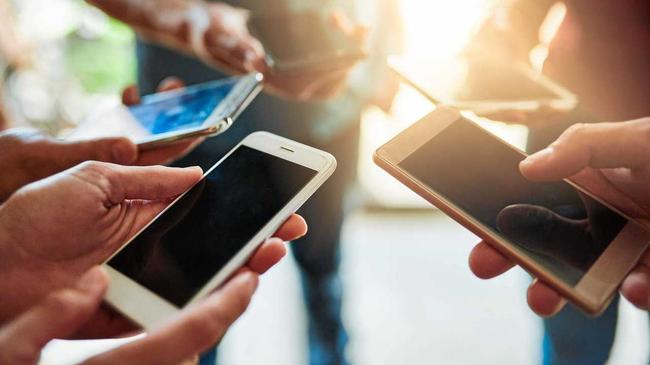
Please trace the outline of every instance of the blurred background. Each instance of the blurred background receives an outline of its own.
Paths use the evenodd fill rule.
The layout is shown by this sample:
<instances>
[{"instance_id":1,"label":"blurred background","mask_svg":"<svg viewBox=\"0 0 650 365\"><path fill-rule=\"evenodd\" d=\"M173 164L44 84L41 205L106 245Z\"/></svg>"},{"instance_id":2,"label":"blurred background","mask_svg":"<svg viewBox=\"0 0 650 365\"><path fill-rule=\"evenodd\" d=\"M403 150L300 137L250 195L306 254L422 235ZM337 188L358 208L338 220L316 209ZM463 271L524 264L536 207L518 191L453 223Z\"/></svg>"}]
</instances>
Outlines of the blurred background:
<instances>
[{"instance_id":1,"label":"blurred background","mask_svg":"<svg viewBox=\"0 0 650 365\"><path fill-rule=\"evenodd\" d=\"M423 363L484 364L536 364L541 362L542 324L526 305L525 290L531 279L518 268L494 280L482 281L471 275L466 263L468 253L478 239L395 181L371 162L372 151L391 137L433 109L433 105L407 85L401 84L392 108L387 112L372 106L363 111L358 179L352 206L343 229L341 275L345 291L343 319L349 333L348 357L354 364L419 364ZM12 126L34 126L53 135L62 135L91 115L118 103L121 89L135 80L135 37L129 28L79 0L0 0L0 41L5 54L0 65L5 77L1 80L3 109ZM219 356L223 364L303 364L307 362L305 315L294 261L287 259L265 276L250 309L224 339ZM404 37L403 56L431 60L432 67L458 54L481 25L502 4L498 1L465 0L443 1L400 0ZM610 364L647 364L649 357L648 314L637 310L623 300L620 304L619 323ZM57 342L46 350L45 363L67 362L108 343L86 342L71 344ZM540 68L546 54L544 41L549 41L566 11L559 3L552 8L540 32L541 44L530 52L531 65ZM527 127L482 120L483 125L514 145L524 146L527 134Z\"/></svg>"}]
</instances>

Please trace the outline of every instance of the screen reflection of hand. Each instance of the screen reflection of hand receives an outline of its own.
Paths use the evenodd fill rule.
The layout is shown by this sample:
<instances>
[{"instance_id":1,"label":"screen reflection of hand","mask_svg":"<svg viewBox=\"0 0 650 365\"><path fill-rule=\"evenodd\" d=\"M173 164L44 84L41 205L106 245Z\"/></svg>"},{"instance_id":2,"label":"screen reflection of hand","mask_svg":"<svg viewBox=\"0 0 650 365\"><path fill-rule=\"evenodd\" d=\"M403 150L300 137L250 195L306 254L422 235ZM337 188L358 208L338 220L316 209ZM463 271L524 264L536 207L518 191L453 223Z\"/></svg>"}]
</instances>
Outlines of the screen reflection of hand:
<instances>
[{"instance_id":1,"label":"screen reflection of hand","mask_svg":"<svg viewBox=\"0 0 650 365\"><path fill-rule=\"evenodd\" d=\"M499 231L509 239L532 251L558 260L586 272L594 262L602 253L619 232L625 223L625 219L589 197L580 194L587 213L587 218L578 219L566 217L551 210L540 206L527 204L518 204L507 206L497 215L497 224Z\"/></svg>"},{"instance_id":2,"label":"screen reflection of hand","mask_svg":"<svg viewBox=\"0 0 650 365\"><path fill-rule=\"evenodd\" d=\"M153 257L156 252L155 248L165 234L179 223L190 211L197 201L204 189L206 184L205 179L202 179L184 196L164 213L150 226L142 232L136 240L141 240L142 242L133 246L133 250L131 255L117 255L114 259L114 266L121 269L124 268L126 272L138 273L137 277L152 269L161 268L160 261L165 259L162 257ZM156 265L149 265L153 263Z\"/></svg>"}]
</instances>

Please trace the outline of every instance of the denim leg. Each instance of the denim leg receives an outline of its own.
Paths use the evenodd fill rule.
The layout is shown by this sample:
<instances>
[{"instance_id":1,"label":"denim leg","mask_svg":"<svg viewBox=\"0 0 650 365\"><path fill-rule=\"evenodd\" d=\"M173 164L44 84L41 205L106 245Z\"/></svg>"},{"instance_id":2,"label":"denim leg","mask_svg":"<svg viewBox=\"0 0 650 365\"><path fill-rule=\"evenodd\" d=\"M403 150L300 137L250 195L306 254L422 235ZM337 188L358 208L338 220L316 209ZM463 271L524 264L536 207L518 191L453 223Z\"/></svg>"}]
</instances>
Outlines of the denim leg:
<instances>
[{"instance_id":1,"label":"denim leg","mask_svg":"<svg viewBox=\"0 0 650 365\"><path fill-rule=\"evenodd\" d=\"M604 364L609 357L615 335L618 316L618 309L619 297L617 296L603 314L597 318L590 318L571 305L567 305L559 314L552 318L544 320L543 365L579 365Z\"/></svg>"},{"instance_id":2,"label":"denim leg","mask_svg":"<svg viewBox=\"0 0 650 365\"><path fill-rule=\"evenodd\" d=\"M301 273L301 281L309 319L309 364L314 365L332 365L347 364L344 353L348 338L341 319L342 285L338 272L339 260L339 242L344 213L344 195L356 176L356 167L359 132L358 127L352 127L327 144L318 146L335 155L338 161L337 171L299 212L310 222L310 229L306 237L293 243L292 248Z\"/></svg>"}]
</instances>

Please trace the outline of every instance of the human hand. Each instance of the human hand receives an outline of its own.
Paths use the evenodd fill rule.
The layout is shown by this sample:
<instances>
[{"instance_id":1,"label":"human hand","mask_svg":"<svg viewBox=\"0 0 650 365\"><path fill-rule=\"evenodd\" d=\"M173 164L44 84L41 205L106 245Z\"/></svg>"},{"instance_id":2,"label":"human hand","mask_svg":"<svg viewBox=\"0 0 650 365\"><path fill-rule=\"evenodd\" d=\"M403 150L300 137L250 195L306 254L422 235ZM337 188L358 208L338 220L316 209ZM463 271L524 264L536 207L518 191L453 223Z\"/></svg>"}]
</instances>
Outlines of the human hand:
<instances>
[{"instance_id":1,"label":"human hand","mask_svg":"<svg viewBox=\"0 0 650 365\"><path fill-rule=\"evenodd\" d=\"M323 68L313 69L303 69L281 72L269 69L265 66L259 71L264 73L266 87L269 91L285 98L309 101L310 100L326 100L337 96L346 85L349 74L359 60L346 60L329 65ZM334 31L340 32L356 43L361 50L367 37L368 28L364 26L353 24L343 12L335 11L329 16L329 21Z\"/></svg>"},{"instance_id":2,"label":"human hand","mask_svg":"<svg viewBox=\"0 0 650 365\"><path fill-rule=\"evenodd\" d=\"M546 149L532 155L520 164L520 170L525 177L534 181L551 181L569 178L600 198L641 222L647 222L650 215L650 192L647 187L650 180L650 118L643 118L633 121L617 123L579 124L568 129L552 144ZM650 306L650 252L646 252L637 266L625 279L620 289L622 295L639 308L647 310ZM515 265L487 243L482 241L472 251L469 258L469 265L474 274L481 278L487 279L500 275ZM552 316L562 308L566 302L557 292L541 281L535 280L528 289L528 304L535 312L543 316Z\"/></svg>"},{"instance_id":3,"label":"human hand","mask_svg":"<svg viewBox=\"0 0 650 365\"><path fill-rule=\"evenodd\" d=\"M111 254L159 213L173 198L187 190L203 177L200 168L130 167L97 162L88 162L20 189L0 208L0 252L3 259L1 291L11 298L0 300L0 321L13 317L54 290L68 286L86 270L105 261ZM305 234L306 225L300 216L292 216L274 236L278 237L267 241L249 261L248 266L251 270L261 273L281 258L285 253L282 241L294 239ZM134 328L126 319L104 309L98 313L80 335L94 337L120 333Z\"/></svg>"},{"instance_id":4,"label":"human hand","mask_svg":"<svg viewBox=\"0 0 650 365\"><path fill-rule=\"evenodd\" d=\"M245 310L250 301L258 282L258 275L248 270L242 270L219 289L200 302L183 310L162 327L150 333L145 337L88 359L82 364L177 364L195 357L218 342L232 324ZM75 333L96 315L108 285L108 275L99 267L94 267L88 271L75 283L49 295L39 303L29 308L22 314L0 328L0 363L24 365L38 363L41 350L53 338L65 338Z\"/></svg>"}]
</instances>

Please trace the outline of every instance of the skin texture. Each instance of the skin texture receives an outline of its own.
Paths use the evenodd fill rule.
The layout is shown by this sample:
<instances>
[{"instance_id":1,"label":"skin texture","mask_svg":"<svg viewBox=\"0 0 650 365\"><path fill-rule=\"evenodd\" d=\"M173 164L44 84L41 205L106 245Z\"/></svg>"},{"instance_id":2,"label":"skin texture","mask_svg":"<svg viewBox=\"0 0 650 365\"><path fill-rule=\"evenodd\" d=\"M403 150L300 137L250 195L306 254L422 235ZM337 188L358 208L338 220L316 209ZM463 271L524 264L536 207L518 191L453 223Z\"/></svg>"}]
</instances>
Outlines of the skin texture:
<instances>
[{"instance_id":1,"label":"skin texture","mask_svg":"<svg viewBox=\"0 0 650 365\"><path fill-rule=\"evenodd\" d=\"M520 171L527 178L533 181L555 181L564 178L569 178L633 218L650 227L650 191L648 187L650 183L650 117L636 120L617 123L577 124L567 130L553 143L547 148L529 157L520 164ZM621 294L637 307L646 310L650 308L650 250L642 258L635 269L625 278L620 289ZM500 275L515 265L485 242L481 242L472 249L469 259L469 266L476 276L487 279ZM541 316L553 316L565 305L565 300L555 291L543 282L535 280L528 289L528 302L531 309Z\"/></svg>"},{"instance_id":2,"label":"skin texture","mask_svg":"<svg viewBox=\"0 0 650 365\"><path fill-rule=\"evenodd\" d=\"M177 364L196 357L200 353L211 347L222 338L228 328L246 309L258 284L258 274L247 269L243 269L228 282L201 302L181 312L165 325L141 339L89 359L82 364ZM0 329L0 363L23 365L37 364L40 351L50 339L65 338L74 333L96 314L108 285L108 277L101 267L94 267L84 274L79 280L68 287L49 294L46 298Z\"/></svg>"},{"instance_id":3,"label":"skin texture","mask_svg":"<svg viewBox=\"0 0 650 365\"><path fill-rule=\"evenodd\" d=\"M106 1L88 0L89 3L101 9L109 15L130 25L142 36L149 40L196 57L205 63L228 73L237 74L251 72L262 72L265 77L265 85L268 91L286 98L301 100L320 100L332 98L345 86L348 75L357 62L340 63L327 70L304 70L288 73L278 73L268 68L265 61L265 51L260 42L250 34L248 27L249 11L222 3L206 3L199 1L177 0L110 0ZM335 12L331 16L332 30L341 32L355 41L361 48L366 39L367 29L350 23L342 13ZM199 37L199 45L194 41L192 35L199 27L187 14L190 7L198 7L202 13L206 15L209 25Z\"/></svg>"},{"instance_id":4,"label":"skin texture","mask_svg":"<svg viewBox=\"0 0 650 365\"><path fill-rule=\"evenodd\" d=\"M171 168L159 166L129 167L99 162L87 162L22 188L0 207L0 256L3 262L1 288L6 297L0 300L0 321L7 322L44 298L53 291L69 287L87 270L103 262L117 249L163 209L169 202L201 179L201 168ZM306 224L299 216L293 215L280 229L273 238L264 243L242 271L262 273L279 260L285 253L283 241L298 238L306 233ZM116 335L134 329L133 325L120 316L103 307L80 325L72 336L86 338Z\"/></svg>"}]
</instances>

